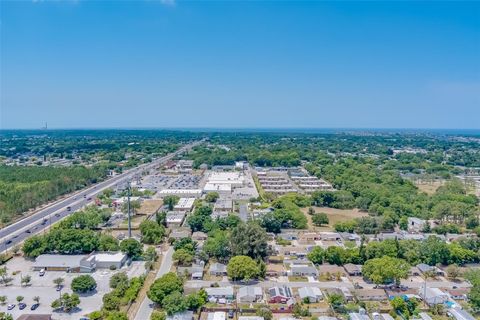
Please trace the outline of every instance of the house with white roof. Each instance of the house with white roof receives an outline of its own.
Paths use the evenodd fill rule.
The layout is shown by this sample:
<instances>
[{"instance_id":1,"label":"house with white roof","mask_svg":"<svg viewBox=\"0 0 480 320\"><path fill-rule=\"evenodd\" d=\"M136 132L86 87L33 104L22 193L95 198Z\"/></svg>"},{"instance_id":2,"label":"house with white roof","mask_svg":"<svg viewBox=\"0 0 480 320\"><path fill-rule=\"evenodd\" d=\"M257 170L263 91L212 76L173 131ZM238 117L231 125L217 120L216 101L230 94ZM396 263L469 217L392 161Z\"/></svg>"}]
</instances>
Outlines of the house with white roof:
<instances>
[{"instance_id":1,"label":"house with white roof","mask_svg":"<svg viewBox=\"0 0 480 320\"><path fill-rule=\"evenodd\" d=\"M323 299L323 295L320 289L316 287L302 287L298 289L299 298L300 297L302 301L306 299L311 303L313 303L318 302Z\"/></svg>"}]
</instances>

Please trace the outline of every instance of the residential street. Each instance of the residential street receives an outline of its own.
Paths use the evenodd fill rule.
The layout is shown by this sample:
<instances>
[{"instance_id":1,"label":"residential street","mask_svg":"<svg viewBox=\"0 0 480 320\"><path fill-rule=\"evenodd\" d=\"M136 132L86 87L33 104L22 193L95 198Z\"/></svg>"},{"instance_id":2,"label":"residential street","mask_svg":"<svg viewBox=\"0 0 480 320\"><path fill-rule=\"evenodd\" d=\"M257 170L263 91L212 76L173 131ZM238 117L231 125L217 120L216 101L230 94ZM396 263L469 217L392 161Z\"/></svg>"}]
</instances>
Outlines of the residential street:
<instances>
[{"instance_id":1,"label":"residential street","mask_svg":"<svg viewBox=\"0 0 480 320\"><path fill-rule=\"evenodd\" d=\"M140 307L135 317L135 320L145 320L150 319L150 316L153 310L153 302L146 296L142 302ZM172 258L174 250L170 246L167 251L163 255L163 259L160 267L155 278L159 278L165 274L168 273L172 266L173 261Z\"/></svg>"}]
</instances>

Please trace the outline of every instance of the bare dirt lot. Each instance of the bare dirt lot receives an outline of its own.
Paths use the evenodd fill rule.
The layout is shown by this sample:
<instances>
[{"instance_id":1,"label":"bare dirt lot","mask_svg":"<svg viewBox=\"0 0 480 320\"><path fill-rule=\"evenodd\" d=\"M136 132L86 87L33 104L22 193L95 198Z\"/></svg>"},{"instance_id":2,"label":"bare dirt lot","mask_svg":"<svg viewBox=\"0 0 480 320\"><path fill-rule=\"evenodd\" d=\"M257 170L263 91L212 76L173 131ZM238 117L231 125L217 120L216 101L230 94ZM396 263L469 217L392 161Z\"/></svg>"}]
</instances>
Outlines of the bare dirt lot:
<instances>
[{"instance_id":1,"label":"bare dirt lot","mask_svg":"<svg viewBox=\"0 0 480 320\"><path fill-rule=\"evenodd\" d=\"M418 187L421 192L424 192L430 195L436 192L437 189L445 183L445 181L443 180L429 181L420 180L416 180L418 181L415 181L415 185Z\"/></svg>"},{"instance_id":2,"label":"bare dirt lot","mask_svg":"<svg viewBox=\"0 0 480 320\"><path fill-rule=\"evenodd\" d=\"M159 210L163 203L163 200L159 199L149 199L143 201L141 207L138 211L137 214L142 215L149 215L153 214Z\"/></svg>"},{"instance_id":3,"label":"bare dirt lot","mask_svg":"<svg viewBox=\"0 0 480 320\"><path fill-rule=\"evenodd\" d=\"M328 230L332 229L334 225L338 222L347 221L357 218L368 216L368 212L363 212L358 209L344 209L346 210L323 207L314 207L316 214L321 212L326 213L329 219L329 226L316 227L312 224L311 215L308 214L308 208L301 208L302 212L304 213L308 220L309 229L322 230Z\"/></svg>"}]
</instances>

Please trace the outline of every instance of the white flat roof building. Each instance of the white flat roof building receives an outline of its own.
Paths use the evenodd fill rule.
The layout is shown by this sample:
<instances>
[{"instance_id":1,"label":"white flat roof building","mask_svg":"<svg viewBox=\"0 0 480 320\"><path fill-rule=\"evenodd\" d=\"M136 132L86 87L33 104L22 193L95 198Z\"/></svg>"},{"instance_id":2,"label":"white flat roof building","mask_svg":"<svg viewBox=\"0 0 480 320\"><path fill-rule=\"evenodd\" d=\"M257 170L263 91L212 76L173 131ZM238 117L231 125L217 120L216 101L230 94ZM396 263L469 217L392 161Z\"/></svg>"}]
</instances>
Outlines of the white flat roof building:
<instances>
[{"instance_id":1,"label":"white flat roof building","mask_svg":"<svg viewBox=\"0 0 480 320\"><path fill-rule=\"evenodd\" d=\"M226 318L226 313L224 312L209 312L207 318L209 320L225 320Z\"/></svg>"},{"instance_id":2,"label":"white flat roof building","mask_svg":"<svg viewBox=\"0 0 480 320\"><path fill-rule=\"evenodd\" d=\"M225 193L231 193L232 189L231 185L230 184L226 184L212 183L209 182L204 186L203 191L206 193L210 192Z\"/></svg>"},{"instance_id":3,"label":"white flat roof building","mask_svg":"<svg viewBox=\"0 0 480 320\"><path fill-rule=\"evenodd\" d=\"M100 252L98 253L94 253L93 256L95 260L97 269L98 268L110 268L113 266L118 269L122 267L123 265L127 260L127 255L121 252Z\"/></svg>"},{"instance_id":4,"label":"white flat roof building","mask_svg":"<svg viewBox=\"0 0 480 320\"><path fill-rule=\"evenodd\" d=\"M161 197L163 197L171 195L175 195L180 197L184 197L189 198L187 197L199 198L202 194L202 190L200 189L163 189L157 194Z\"/></svg>"},{"instance_id":5,"label":"white flat roof building","mask_svg":"<svg viewBox=\"0 0 480 320\"><path fill-rule=\"evenodd\" d=\"M178 203L174 206L174 210L179 211L190 211L193 207L195 200L195 198L180 198Z\"/></svg>"},{"instance_id":6,"label":"white flat roof building","mask_svg":"<svg viewBox=\"0 0 480 320\"><path fill-rule=\"evenodd\" d=\"M244 174L242 172L234 171L220 172L212 171L207 179L208 183L217 184L227 184L231 186L232 187L239 187L243 185L245 180Z\"/></svg>"}]
</instances>

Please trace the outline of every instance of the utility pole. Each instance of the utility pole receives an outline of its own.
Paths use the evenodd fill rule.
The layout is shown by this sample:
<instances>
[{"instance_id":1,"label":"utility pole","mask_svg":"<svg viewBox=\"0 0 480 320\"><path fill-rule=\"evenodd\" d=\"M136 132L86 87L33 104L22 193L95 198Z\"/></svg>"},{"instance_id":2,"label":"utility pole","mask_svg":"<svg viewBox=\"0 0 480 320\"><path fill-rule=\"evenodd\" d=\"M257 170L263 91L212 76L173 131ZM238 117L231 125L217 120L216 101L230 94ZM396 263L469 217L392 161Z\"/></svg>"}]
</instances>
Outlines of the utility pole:
<instances>
[{"instance_id":1,"label":"utility pole","mask_svg":"<svg viewBox=\"0 0 480 320\"><path fill-rule=\"evenodd\" d=\"M131 228L131 211L130 213L131 208L130 204L131 188L130 181L128 181L127 184L127 203L128 225L128 237L130 238L132 237Z\"/></svg>"}]
</instances>

